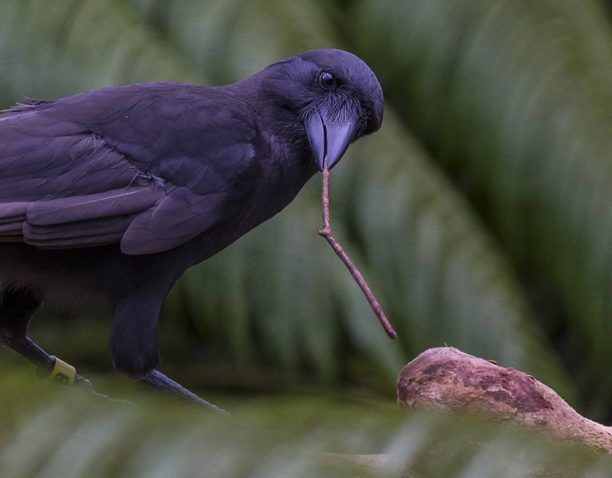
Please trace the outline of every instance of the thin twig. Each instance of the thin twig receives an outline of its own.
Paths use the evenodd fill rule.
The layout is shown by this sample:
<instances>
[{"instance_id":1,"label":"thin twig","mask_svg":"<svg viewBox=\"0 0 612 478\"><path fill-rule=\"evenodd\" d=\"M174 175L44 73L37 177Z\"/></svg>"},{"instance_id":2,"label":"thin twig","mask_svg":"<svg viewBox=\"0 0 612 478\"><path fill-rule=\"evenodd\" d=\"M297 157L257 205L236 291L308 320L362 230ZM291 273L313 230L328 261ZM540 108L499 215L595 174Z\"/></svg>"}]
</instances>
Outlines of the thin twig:
<instances>
[{"instance_id":1,"label":"thin twig","mask_svg":"<svg viewBox=\"0 0 612 478\"><path fill-rule=\"evenodd\" d=\"M318 234L323 237L346 266L353 277L364 294L374 312L388 336L392 339L397 339L397 334L393 327L386 316L383 309L360 272L334 237L331 228L329 190L329 170L327 164L327 160L325 157L323 170L322 201L323 228L318 230Z\"/></svg>"}]
</instances>

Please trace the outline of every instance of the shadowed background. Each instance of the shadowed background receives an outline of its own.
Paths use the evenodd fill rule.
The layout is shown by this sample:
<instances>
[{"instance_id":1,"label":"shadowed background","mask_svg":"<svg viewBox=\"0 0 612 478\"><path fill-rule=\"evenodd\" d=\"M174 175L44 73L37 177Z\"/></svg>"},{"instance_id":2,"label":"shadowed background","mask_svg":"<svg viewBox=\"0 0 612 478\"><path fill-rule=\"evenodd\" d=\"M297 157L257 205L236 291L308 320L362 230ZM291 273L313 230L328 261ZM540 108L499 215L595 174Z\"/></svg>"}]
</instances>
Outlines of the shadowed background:
<instances>
[{"instance_id":1,"label":"shadowed background","mask_svg":"<svg viewBox=\"0 0 612 478\"><path fill-rule=\"evenodd\" d=\"M26 96L48 99L112 84L167 79L222 85L242 78L283 57L309 48L334 47L350 50L366 60L379 77L387 98L382 131L353 145L332 175L332 215L337 236L362 270L400 334L396 344L387 340L351 277L315 232L320 224L320 177L316 176L289 208L214 258L190 270L173 289L165 305L160 325L161 369L193 388L218 394L233 403L258 397L292 401L296 394L348 394L379 402L393 402L395 377L401 366L427 347L446 344L527 371L554 388L584 415L610 424L612 417L612 40L607 3L594 0L464 0L256 1L230 0L108 0L6 0L0 3L0 106L6 107ZM43 311L34 316L32 334L44 347L102 381L111 370L107 341L109 318L53 317ZM3 349L0 368L18 367L15 383L0 384L5 396L33 376L31 368Z\"/></svg>"}]
</instances>

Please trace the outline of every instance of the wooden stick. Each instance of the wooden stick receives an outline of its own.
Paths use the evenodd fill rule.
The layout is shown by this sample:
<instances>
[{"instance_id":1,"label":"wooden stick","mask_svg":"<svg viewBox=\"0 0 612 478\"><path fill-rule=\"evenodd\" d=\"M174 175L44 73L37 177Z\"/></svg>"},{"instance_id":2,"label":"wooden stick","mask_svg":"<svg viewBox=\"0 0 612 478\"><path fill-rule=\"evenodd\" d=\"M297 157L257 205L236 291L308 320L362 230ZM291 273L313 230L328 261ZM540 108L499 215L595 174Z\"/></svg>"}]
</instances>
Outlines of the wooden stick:
<instances>
[{"instance_id":1,"label":"wooden stick","mask_svg":"<svg viewBox=\"0 0 612 478\"><path fill-rule=\"evenodd\" d=\"M386 316L383 309L360 272L334 237L332 232L330 214L329 185L329 180L330 174L327 164L327 160L325 157L323 172L322 195L322 204L323 228L318 230L318 234L327 240L331 247L348 269L367 299L372 309L380 322L386 333L392 339L397 339L397 334L393 327Z\"/></svg>"}]
</instances>

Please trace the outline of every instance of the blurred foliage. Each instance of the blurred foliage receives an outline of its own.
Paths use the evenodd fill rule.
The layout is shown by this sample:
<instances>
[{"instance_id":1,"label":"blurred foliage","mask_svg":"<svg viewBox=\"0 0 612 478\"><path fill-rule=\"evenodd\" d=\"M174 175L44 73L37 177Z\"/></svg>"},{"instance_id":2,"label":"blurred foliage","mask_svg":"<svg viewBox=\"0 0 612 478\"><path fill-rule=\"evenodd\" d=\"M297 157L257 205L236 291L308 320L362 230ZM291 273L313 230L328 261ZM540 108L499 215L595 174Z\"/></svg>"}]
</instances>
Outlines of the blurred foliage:
<instances>
[{"instance_id":1,"label":"blurred foliage","mask_svg":"<svg viewBox=\"0 0 612 478\"><path fill-rule=\"evenodd\" d=\"M497 425L470 417L414 413L407 416L389 403L353 395L259 396L233 403L233 417L211 415L152 393L142 394L115 381L95 380L98 386L112 389L114 396L129 397L129 403L97 398L77 388L65 389L46 382L35 382L19 373L3 370L3 377L14 385L11 392L0 395L0 409L13 411L0 430L0 468L4 478L29 476L46 477L195 477L363 477L375 476L402 477L474 477L478 476L521 477L537 476L606 478L612 465L612 458L575 445L550 442L542 436L506 425ZM380 468L373 470L355 463L362 455L385 454Z\"/></svg>"},{"instance_id":2,"label":"blurred foliage","mask_svg":"<svg viewBox=\"0 0 612 478\"><path fill-rule=\"evenodd\" d=\"M353 145L332 176L332 214L337 235L360 266L401 334L397 343L389 343L351 278L315 232L320 223L319 185L316 177L288 209L212 259L188 272L171 292L162 317L160 336L165 369L188 384L228 391L321 390L350 385L390 399L399 367L423 349L444 343L527 371L552 386L590 418L612 420L612 135L612 40L607 12L594 0L504 0L363 0L355 2L256 0L108 0L4 0L0 5L0 105L7 106L26 96L50 98L111 84L164 79L220 84L240 79L274 61L302 50L324 46L348 49L366 59L380 77L387 99L382 131ZM60 356L98 371L109 368L105 342L107 322L78 318L66 325L58 321L34 321L34 336ZM151 433L152 453L128 437L127 447L149 464L182 467L181 458L164 462L173 452L194 467L214 451L191 450L189 440L210 444L213 430L228 438L220 425L207 430L206 426L177 425L167 438ZM74 441L103 422L105 433L87 459L114 453L103 445L121 431L146 421L147 412L123 426L123 414L76 403L72 420L83 423ZM465 460L462 464L498 472L498 454L507 445L535 464L542 457L511 435L502 435ZM415 417L403 432L391 425L377 445L393 442L393 432L422 445L434 422ZM47 410L41 402L31 424L23 411L13 422L33 431L58 407L51 399ZM252 413L263 421L274 418L273 408L288 406L281 398ZM314 423L326 417L307 417L310 405L297 401L292 414ZM292 431L305 443L317 443L325 432ZM219 440L224 464L235 457ZM264 466L290 466L282 455ZM3 385L1 396L12 393L13 385ZM367 441L369 424L357 436ZM365 409L351 416L360 424ZM51 451L40 444L42 459Z\"/></svg>"}]
</instances>

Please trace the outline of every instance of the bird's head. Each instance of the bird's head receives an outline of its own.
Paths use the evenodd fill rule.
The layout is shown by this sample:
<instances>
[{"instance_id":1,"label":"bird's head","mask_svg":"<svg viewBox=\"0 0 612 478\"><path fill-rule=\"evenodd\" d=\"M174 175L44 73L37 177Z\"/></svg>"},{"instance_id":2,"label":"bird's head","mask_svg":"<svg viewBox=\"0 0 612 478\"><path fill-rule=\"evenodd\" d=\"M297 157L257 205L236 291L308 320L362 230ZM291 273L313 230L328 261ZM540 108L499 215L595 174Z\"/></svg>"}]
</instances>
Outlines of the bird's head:
<instances>
[{"instance_id":1,"label":"bird's head","mask_svg":"<svg viewBox=\"0 0 612 478\"><path fill-rule=\"evenodd\" d=\"M272 65L265 70L264 82L269 93L273 95L283 108L295 115L304 126L314 158L322 171L325 158L330 169L340 160L351 142L362 136L377 131L381 125L383 114L383 94L382 89L373 71L358 57L348 52L334 49L318 49L307 51Z\"/></svg>"}]
</instances>

